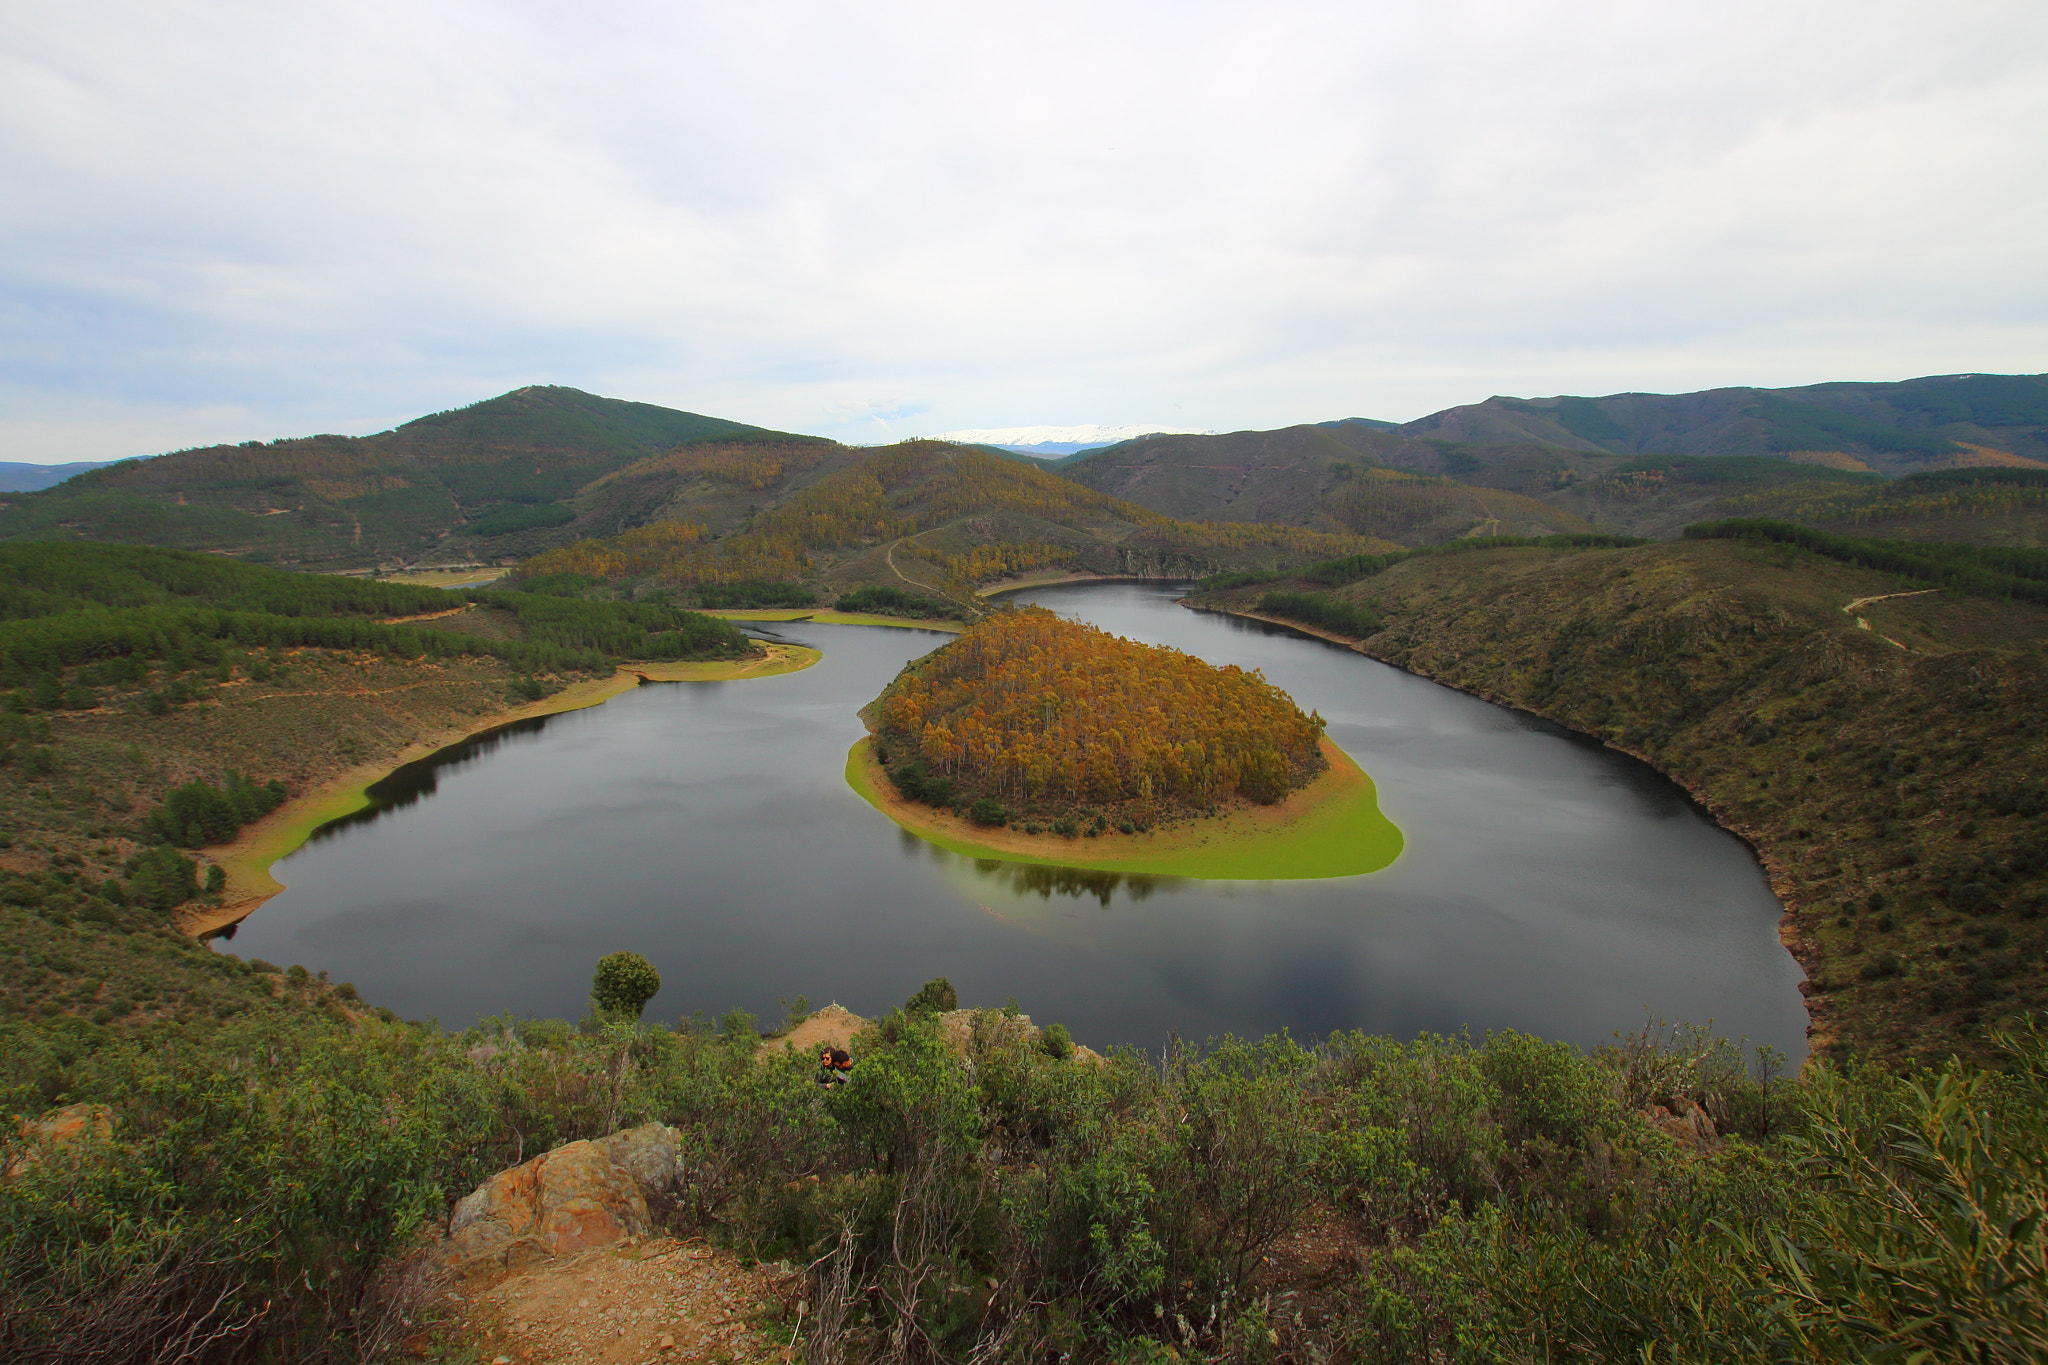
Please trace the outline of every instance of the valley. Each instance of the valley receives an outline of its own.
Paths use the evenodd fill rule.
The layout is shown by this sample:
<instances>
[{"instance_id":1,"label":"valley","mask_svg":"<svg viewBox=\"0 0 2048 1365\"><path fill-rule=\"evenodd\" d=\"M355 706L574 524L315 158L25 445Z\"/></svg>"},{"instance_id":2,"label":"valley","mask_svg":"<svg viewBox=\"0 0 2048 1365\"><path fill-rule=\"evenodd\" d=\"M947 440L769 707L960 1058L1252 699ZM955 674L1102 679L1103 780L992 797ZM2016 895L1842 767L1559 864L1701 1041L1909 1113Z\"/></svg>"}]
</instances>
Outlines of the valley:
<instances>
[{"instance_id":1,"label":"valley","mask_svg":"<svg viewBox=\"0 0 2048 1365\"><path fill-rule=\"evenodd\" d=\"M1949 1239L1897 1204L1997 1176L2024 1202L2041 1188L2038 1013L2048 993L2048 737L2041 376L1949 376L1894 384L1486 401L1401 425L1355 419L1249 433L1152 435L1054 461L937 440L861 448L557 388L530 388L379 434L226 446L113 465L0 500L0 1087L25 1121L8 1146L0 1346L146 1330L201 1348L552 1359L619 1325L822 1360L886 1355L891 1332L927 1332L934 1360L1010 1348L1119 1360L1126 1345L1242 1360L1427 1359L1484 1324L1503 1347L1568 1337L1592 1357L1766 1361L1789 1339L1824 1360L1863 1340L1832 1280L1792 1307L1769 1238L1854 1247L1883 1228L1920 1257L1901 1287L2024 1329L2037 1305L1974 1279ZM1328 734L1264 772L1262 795L1168 810L1114 762L1045 806L1021 737L972 774L951 755L988 700L932 693L938 739L878 719L883 765L858 713L948 645L1030 606L1272 681ZM649 1177L639 1217L659 1235L482 1285L445 1278L450 1203L480 1180L640 1124L689 1158ZM854 1085L819 1088L805 1058L761 1051L812 1013L798 992L853 1003ZM602 1018L586 1000L591 960L624 947L658 965L643 1019ZM1132 757L1131 716L1075 677L1053 689L1092 709L1079 751ZM714 1260L732 1298L699 1310L647 1259ZM981 783L972 802L907 798L937 778ZM1812 1140L1834 1165L1815 1183L1793 1143ZM1949 1164L1912 1166L1908 1129ZM673 1291L674 1323L637 1309Z\"/></svg>"}]
</instances>

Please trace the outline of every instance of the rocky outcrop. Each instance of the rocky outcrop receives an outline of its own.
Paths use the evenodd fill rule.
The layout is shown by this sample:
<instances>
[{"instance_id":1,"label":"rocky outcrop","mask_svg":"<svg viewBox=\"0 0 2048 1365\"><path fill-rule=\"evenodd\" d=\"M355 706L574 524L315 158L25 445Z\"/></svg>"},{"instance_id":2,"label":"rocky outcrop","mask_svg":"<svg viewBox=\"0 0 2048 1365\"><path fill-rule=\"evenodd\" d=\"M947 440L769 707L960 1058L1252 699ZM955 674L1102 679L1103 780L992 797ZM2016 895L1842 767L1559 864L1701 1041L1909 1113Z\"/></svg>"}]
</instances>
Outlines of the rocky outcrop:
<instances>
[{"instance_id":1,"label":"rocky outcrop","mask_svg":"<svg viewBox=\"0 0 2048 1365\"><path fill-rule=\"evenodd\" d=\"M676 1176L677 1150L674 1134L660 1124L651 1123L597 1140L573 1142L493 1177L454 1206L444 1256L446 1263L465 1272L519 1267L604 1246L651 1230L650 1199L665 1200Z\"/></svg>"},{"instance_id":2,"label":"rocky outcrop","mask_svg":"<svg viewBox=\"0 0 2048 1365\"><path fill-rule=\"evenodd\" d=\"M1715 1123L1702 1106L1687 1097L1679 1096L1674 1098L1670 1107L1652 1104L1643 1113L1652 1126L1684 1147L1696 1150L1711 1150L1719 1146L1720 1140Z\"/></svg>"},{"instance_id":3,"label":"rocky outcrop","mask_svg":"<svg viewBox=\"0 0 2048 1365\"><path fill-rule=\"evenodd\" d=\"M596 1144L614 1164L631 1175L647 1198L654 1199L664 1195L672 1188L678 1172L678 1147L675 1133L660 1123L651 1122L635 1128L620 1131L598 1140Z\"/></svg>"}]
</instances>

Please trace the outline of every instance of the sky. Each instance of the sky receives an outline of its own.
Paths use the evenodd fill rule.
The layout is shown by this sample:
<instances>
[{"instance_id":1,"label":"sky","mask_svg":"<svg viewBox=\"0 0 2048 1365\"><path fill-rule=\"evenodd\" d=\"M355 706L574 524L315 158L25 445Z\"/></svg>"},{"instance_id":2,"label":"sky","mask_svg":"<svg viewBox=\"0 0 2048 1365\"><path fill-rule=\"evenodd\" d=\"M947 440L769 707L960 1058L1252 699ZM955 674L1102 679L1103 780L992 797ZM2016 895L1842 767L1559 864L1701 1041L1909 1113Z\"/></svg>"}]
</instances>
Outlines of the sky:
<instances>
[{"instance_id":1,"label":"sky","mask_svg":"<svg viewBox=\"0 0 2048 1365\"><path fill-rule=\"evenodd\" d=\"M957 428L1126 422L1233 431L1360 415L1400 421L1498 393L1532 397L2048 369L2048 6L2037 0L1728 0L1712 5L1592 0L922 3L911 0L757 0L748 4L446 0L0 0L0 461L111 459L221 441L371 430L542 382L866 444Z\"/></svg>"}]
</instances>

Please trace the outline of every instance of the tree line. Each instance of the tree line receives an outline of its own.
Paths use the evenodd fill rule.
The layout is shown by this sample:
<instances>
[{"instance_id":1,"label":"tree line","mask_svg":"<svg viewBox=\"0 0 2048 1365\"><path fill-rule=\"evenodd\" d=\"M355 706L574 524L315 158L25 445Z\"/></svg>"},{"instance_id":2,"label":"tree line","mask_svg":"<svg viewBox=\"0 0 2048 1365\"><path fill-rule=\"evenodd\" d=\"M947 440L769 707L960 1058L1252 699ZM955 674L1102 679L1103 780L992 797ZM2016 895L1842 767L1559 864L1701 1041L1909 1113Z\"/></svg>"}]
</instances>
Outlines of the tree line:
<instances>
[{"instance_id":1,"label":"tree line","mask_svg":"<svg viewBox=\"0 0 2048 1365\"><path fill-rule=\"evenodd\" d=\"M13 709L51 709L75 686L140 686L154 667L170 678L198 666L217 665L224 645L271 651L307 647L410 659L464 655L498 658L522 673L604 670L617 658L673 659L741 657L756 648L730 624L658 601L595 601L537 593L473 590L463 594L349 578L296 574L181 551L98 545L0 545L0 690L12 689ZM425 615L465 600L515 616L526 638L498 640L372 614Z\"/></svg>"},{"instance_id":2,"label":"tree line","mask_svg":"<svg viewBox=\"0 0 2048 1365\"><path fill-rule=\"evenodd\" d=\"M2048 549L1979 546L1956 542L1892 541L1841 536L1785 522L1753 517L1689 525L1682 534L1689 539L1738 539L1792 545L1830 559L1941 586L1972 595L1999 597L2048 605Z\"/></svg>"},{"instance_id":3,"label":"tree line","mask_svg":"<svg viewBox=\"0 0 2048 1365\"><path fill-rule=\"evenodd\" d=\"M1377 574L1399 563L1415 557L1516 548L1579 549L1627 548L1651 543L1647 538L1597 533L1564 533L1537 537L1509 536L1471 537L1434 545L1374 554L1359 554L1285 570L1218 574L1207 577L1199 585L1202 591L1218 591L1280 581L1306 581L1337 588Z\"/></svg>"}]
</instances>

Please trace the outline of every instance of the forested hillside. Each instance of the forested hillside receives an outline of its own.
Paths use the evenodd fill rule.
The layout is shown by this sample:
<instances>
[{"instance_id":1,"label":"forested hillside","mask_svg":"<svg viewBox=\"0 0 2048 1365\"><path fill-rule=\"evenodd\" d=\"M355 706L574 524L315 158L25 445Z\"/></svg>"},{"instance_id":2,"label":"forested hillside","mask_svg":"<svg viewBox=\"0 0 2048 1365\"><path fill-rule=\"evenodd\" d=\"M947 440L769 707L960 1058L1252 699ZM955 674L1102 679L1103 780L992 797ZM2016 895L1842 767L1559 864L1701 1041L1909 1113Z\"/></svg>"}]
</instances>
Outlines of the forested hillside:
<instances>
[{"instance_id":1,"label":"forested hillside","mask_svg":"<svg viewBox=\"0 0 2048 1365\"><path fill-rule=\"evenodd\" d=\"M1296 581L1295 596L1349 613L1349 629L1300 611L1272 581L1220 589L1199 603L1289 617L1358 643L1366 653L1492 699L1547 715L1645 757L1681 782L1758 850L1787 909L1787 940L1809 969L1809 1006L1823 1053L1931 1057L1979 1047L1990 1026L2042 1007L2048 990L2048 692L2039 684L2048 661L2048 564L2033 554L1842 539L1782 524L1734 523L1679 542L1626 548L1507 547L1370 562Z\"/></svg>"},{"instance_id":2,"label":"forested hillside","mask_svg":"<svg viewBox=\"0 0 2048 1365\"><path fill-rule=\"evenodd\" d=\"M533 552L576 518L564 501L592 480L680 444L713 438L766 439L779 435L734 422L552 387L528 387L460 410L430 415L370 437L312 436L196 449L94 469L47 491L0 498L0 540L89 540L217 551L280 566L329 569L499 560Z\"/></svg>"},{"instance_id":3,"label":"forested hillside","mask_svg":"<svg viewBox=\"0 0 2048 1365\"><path fill-rule=\"evenodd\" d=\"M228 894L171 845L218 842L276 803L274 783L295 795L358 765L383 764L418 740L472 728L583 677L610 676L619 661L742 657L759 649L724 622L655 602L587 602L540 594L480 591L465 594L343 577L291 573L190 552L123 546L27 543L0 546L0 866L37 878L0 893L27 907L57 896L69 920L140 927L164 924L179 905L205 892Z\"/></svg>"},{"instance_id":4,"label":"forested hillside","mask_svg":"<svg viewBox=\"0 0 2048 1365\"><path fill-rule=\"evenodd\" d=\"M1429 445L1356 423L1210 436L1157 436L1128 442L1062 466L1059 472L1074 481L1174 517L1213 522L1265 521L1385 538L1404 544L1432 543L1470 534L1544 534L1587 529L1581 516L1506 487L1478 486L1447 476L1474 468Z\"/></svg>"},{"instance_id":5,"label":"forested hillside","mask_svg":"<svg viewBox=\"0 0 2048 1365\"><path fill-rule=\"evenodd\" d=\"M1426 416L1400 428L1408 436L1476 445L1534 444L1605 453L1724 456L1831 452L1851 456L1884 473L1904 473L1985 449L2048 461L2048 375L1967 374L1929 377L1893 383L1834 382L1789 389L1730 388L1674 395L1629 393L1601 397L1495 398Z\"/></svg>"},{"instance_id":6,"label":"forested hillside","mask_svg":"<svg viewBox=\"0 0 2048 1365\"><path fill-rule=\"evenodd\" d=\"M868 450L801 446L686 449L628 469L590 490L584 499L634 505L657 520L613 536L581 540L541 554L519 566L522 579L570 575L614 583L643 583L658 589L757 582L807 582L837 593L872 584L916 590L971 606L976 585L1042 570L1169 577L1299 562L1372 548L1374 540L1289 526L1179 522L1022 463L943 442L907 442Z\"/></svg>"},{"instance_id":7,"label":"forested hillside","mask_svg":"<svg viewBox=\"0 0 2048 1365\"><path fill-rule=\"evenodd\" d=\"M878 755L905 796L942 805L984 802L975 818L994 825L1010 818L1064 820L1081 806L1096 808L1106 823L1143 826L1241 799L1269 805L1328 768L1319 747L1323 726L1257 673L1213 666L1174 649L1140 644L1035 607L994 612L947 646L907 667L871 709L879 728Z\"/></svg>"}]
</instances>

